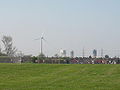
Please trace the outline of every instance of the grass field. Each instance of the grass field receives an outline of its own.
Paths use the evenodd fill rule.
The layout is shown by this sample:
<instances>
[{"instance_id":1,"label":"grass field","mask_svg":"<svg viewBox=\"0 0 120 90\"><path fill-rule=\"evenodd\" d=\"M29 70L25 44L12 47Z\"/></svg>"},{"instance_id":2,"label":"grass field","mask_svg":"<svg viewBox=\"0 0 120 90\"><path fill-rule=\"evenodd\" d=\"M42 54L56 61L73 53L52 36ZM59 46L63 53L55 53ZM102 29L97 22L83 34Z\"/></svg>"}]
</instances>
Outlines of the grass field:
<instances>
[{"instance_id":1,"label":"grass field","mask_svg":"<svg viewBox=\"0 0 120 90\"><path fill-rule=\"evenodd\" d=\"M40 64L0 64L0 90L120 90L120 65L58 65Z\"/></svg>"}]
</instances>

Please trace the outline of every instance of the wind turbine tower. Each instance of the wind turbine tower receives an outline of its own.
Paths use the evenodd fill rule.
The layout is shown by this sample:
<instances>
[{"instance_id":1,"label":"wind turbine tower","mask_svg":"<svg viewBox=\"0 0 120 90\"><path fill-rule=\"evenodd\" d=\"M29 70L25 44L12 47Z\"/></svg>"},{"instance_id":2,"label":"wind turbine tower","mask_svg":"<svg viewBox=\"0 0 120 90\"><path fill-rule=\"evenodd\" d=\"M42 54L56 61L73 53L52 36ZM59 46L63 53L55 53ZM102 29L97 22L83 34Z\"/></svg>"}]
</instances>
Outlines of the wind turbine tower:
<instances>
[{"instance_id":1,"label":"wind turbine tower","mask_svg":"<svg viewBox=\"0 0 120 90\"><path fill-rule=\"evenodd\" d=\"M41 41L40 50L40 54L43 55L43 40L45 40L43 36L44 34L43 32L40 39Z\"/></svg>"},{"instance_id":2,"label":"wind turbine tower","mask_svg":"<svg viewBox=\"0 0 120 90\"><path fill-rule=\"evenodd\" d=\"M40 39L41 39L41 49L40 54L43 54L43 41L44 37L43 39L43 33Z\"/></svg>"},{"instance_id":3,"label":"wind turbine tower","mask_svg":"<svg viewBox=\"0 0 120 90\"><path fill-rule=\"evenodd\" d=\"M39 54L42 55L43 55L43 40L45 40L43 36L43 32L41 36L41 37L37 39L34 40L39 40L40 42L40 49Z\"/></svg>"}]
</instances>

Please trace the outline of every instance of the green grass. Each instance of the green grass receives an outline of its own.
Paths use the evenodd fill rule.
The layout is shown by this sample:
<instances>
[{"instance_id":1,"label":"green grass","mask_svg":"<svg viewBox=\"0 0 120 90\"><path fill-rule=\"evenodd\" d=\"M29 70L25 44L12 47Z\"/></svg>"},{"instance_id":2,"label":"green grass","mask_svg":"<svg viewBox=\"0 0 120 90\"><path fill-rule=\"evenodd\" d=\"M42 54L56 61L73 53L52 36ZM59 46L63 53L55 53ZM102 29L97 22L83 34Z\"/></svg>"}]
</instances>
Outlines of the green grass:
<instances>
[{"instance_id":1,"label":"green grass","mask_svg":"<svg viewBox=\"0 0 120 90\"><path fill-rule=\"evenodd\" d=\"M61 65L37 64L0 64L0 90L120 90L120 65Z\"/></svg>"}]
</instances>

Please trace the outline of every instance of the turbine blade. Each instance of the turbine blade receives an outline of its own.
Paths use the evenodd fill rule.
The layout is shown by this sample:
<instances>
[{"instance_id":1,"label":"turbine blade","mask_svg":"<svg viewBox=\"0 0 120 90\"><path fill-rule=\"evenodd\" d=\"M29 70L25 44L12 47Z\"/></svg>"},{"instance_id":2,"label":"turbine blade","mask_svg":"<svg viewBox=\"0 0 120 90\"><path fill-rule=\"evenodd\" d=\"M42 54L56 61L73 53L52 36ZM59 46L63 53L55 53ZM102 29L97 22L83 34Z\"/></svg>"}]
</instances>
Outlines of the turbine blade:
<instances>
[{"instance_id":1,"label":"turbine blade","mask_svg":"<svg viewBox=\"0 0 120 90\"><path fill-rule=\"evenodd\" d=\"M45 38L41 38L45 41L46 41Z\"/></svg>"},{"instance_id":2,"label":"turbine blade","mask_svg":"<svg viewBox=\"0 0 120 90\"><path fill-rule=\"evenodd\" d=\"M43 38L44 33L42 33L41 38Z\"/></svg>"},{"instance_id":3,"label":"turbine blade","mask_svg":"<svg viewBox=\"0 0 120 90\"><path fill-rule=\"evenodd\" d=\"M36 38L38 39L33 39L36 40L40 40L40 38Z\"/></svg>"}]
</instances>

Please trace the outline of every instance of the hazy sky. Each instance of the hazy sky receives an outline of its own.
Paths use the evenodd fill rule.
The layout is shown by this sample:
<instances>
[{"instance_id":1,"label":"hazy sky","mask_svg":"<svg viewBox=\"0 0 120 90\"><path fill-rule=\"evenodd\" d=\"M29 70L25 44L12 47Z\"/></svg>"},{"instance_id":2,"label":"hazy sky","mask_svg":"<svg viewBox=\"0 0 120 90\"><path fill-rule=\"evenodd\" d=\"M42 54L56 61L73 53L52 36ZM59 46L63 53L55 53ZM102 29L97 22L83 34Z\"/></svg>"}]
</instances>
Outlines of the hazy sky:
<instances>
[{"instance_id":1,"label":"hazy sky","mask_svg":"<svg viewBox=\"0 0 120 90\"><path fill-rule=\"evenodd\" d=\"M113 51L116 50L120 50L120 0L0 0L0 38L4 35L8 35L12 36L14 40L14 44L18 49L18 50L22 51L26 54L30 54L37 55L39 51L39 41L33 40L40 37L43 31L44 33L44 37L46 40L46 42L44 42L44 52L45 54L50 56L56 54L54 53L58 53L60 48L67 50L68 55L71 50L75 51L76 56L81 56L82 54L82 49L84 46L86 54L86 55L94 49L100 50L102 48L108 51L104 51L106 55L111 53L116 55L120 52Z\"/></svg>"}]
</instances>

